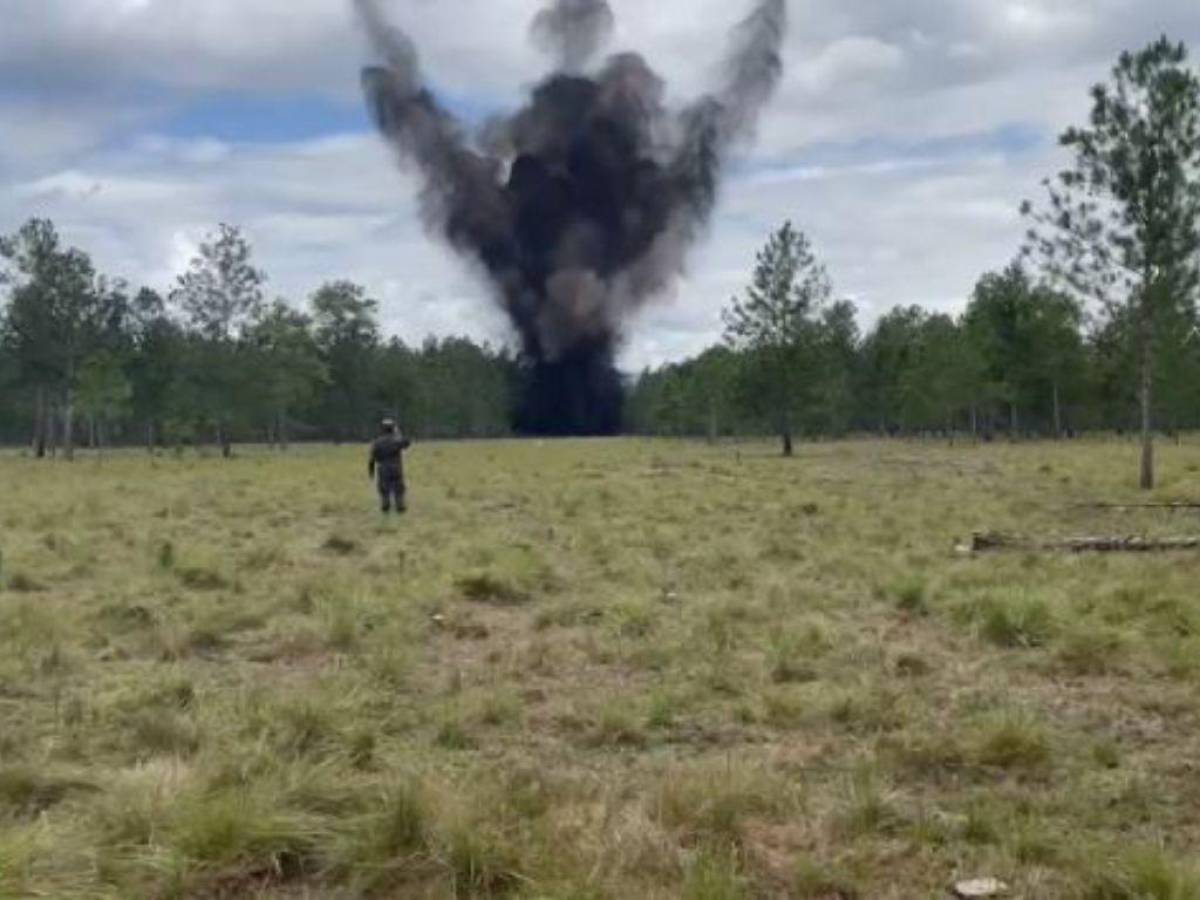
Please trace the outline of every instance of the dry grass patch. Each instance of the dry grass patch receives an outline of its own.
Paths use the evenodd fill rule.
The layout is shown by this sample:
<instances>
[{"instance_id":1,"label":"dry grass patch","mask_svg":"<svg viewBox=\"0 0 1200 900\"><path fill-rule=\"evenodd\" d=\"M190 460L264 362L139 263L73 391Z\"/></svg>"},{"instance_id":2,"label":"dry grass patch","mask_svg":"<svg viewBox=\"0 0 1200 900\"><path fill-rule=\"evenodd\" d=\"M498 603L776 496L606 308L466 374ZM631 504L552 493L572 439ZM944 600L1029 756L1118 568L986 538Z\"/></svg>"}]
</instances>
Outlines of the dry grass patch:
<instances>
[{"instance_id":1,"label":"dry grass patch","mask_svg":"<svg viewBox=\"0 0 1200 900\"><path fill-rule=\"evenodd\" d=\"M1193 558L957 557L953 542L981 527L1016 533L1067 534L1083 525L1071 506L1085 499L1128 499L1128 447L1118 442L961 446L871 441L803 446L790 463L763 446L627 440L421 445L411 457L412 511L402 522L381 522L356 449L300 448L284 456L248 448L234 460L113 453L101 468L1 459L0 694L0 896L93 900L130 897L719 898L900 898L941 896L959 871L997 873L1022 897L1194 898L1189 852L1200 843L1192 760L1200 755L1200 610ZM1200 496L1200 445L1163 447L1173 493ZM1112 523L1121 532L1165 533L1175 522L1140 515Z\"/></svg>"}]
</instances>

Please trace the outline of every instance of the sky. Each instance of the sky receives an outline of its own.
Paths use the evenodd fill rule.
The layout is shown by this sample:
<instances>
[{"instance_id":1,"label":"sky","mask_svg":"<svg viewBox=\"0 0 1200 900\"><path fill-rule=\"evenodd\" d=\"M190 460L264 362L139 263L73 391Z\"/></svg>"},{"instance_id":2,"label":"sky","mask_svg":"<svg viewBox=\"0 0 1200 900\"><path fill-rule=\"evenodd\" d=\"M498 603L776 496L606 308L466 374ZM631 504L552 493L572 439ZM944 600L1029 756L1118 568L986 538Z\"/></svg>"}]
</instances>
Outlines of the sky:
<instances>
[{"instance_id":1,"label":"sky","mask_svg":"<svg viewBox=\"0 0 1200 900\"><path fill-rule=\"evenodd\" d=\"M373 60L348 0L0 0L0 234L35 216L53 218L67 242L89 251L103 272L167 292L206 235L223 221L243 228L269 278L269 291L299 305L324 281L345 278L360 282L379 300L384 331L410 342L454 333L501 343L511 336L484 283L468 266L423 232L417 213L417 180L400 169L367 120L359 86L359 67ZM1200 2L1175 0L789 0L791 24L785 51L786 76L751 145L742 148L728 171L715 219L675 288L631 321L620 364L629 371L691 356L721 338L720 311L749 279L756 250L784 219L808 233L841 295L856 302L864 328L897 304L960 312L980 274L1011 262L1022 244L1021 200L1042 197L1041 181L1064 165L1056 135L1087 118L1090 85L1106 76L1122 49L1138 49L1164 33L1200 52ZM549 65L528 41L528 26L543 0L383 0L391 18L415 39L427 78L467 123L516 106ZM669 97L680 105L717 84L725 36L750 0L610 0L618 21L611 49L640 51L668 82Z\"/></svg>"}]
</instances>

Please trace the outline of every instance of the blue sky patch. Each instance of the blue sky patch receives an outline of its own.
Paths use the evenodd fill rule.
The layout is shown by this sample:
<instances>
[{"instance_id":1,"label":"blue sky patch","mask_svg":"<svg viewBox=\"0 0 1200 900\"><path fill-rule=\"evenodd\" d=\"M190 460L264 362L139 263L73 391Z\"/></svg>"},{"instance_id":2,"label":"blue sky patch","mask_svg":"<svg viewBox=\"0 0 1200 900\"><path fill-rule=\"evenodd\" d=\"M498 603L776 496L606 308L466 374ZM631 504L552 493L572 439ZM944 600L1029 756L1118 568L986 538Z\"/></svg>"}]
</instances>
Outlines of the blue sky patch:
<instances>
[{"instance_id":1,"label":"blue sky patch","mask_svg":"<svg viewBox=\"0 0 1200 900\"><path fill-rule=\"evenodd\" d=\"M271 95L224 92L201 95L183 104L154 130L169 136L181 139L213 138L234 143L284 143L310 140L337 134L365 132L373 129L364 101L343 102L316 94ZM486 120L498 107L490 105L483 97L461 97L439 94L439 99L469 127Z\"/></svg>"},{"instance_id":2,"label":"blue sky patch","mask_svg":"<svg viewBox=\"0 0 1200 900\"><path fill-rule=\"evenodd\" d=\"M737 175L762 175L784 170L857 168L881 164L928 163L954 163L992 154L1021 155L1044 148L1052 139L1044 130L1026 123L1013 122L985 131L946 136L925 140L905 141L875 136L849 142L828 142L811 145L783 159L775 159L736 166Z\"/></svg>"},{"instance_id":3,"label":"blue sky patch","mask_svg":"<svg viewBox=\"0 0 1200 900\"><path fill-rule=\"evenodd\" d=\"M199 97L178 110L158 129L168 136L182 139L213 138L231 142L282 143L308 140L333 134L364 131L371 128L364 104L341 103L316 95L275 96L222 93Z\"/></svg>"}]
</instances>

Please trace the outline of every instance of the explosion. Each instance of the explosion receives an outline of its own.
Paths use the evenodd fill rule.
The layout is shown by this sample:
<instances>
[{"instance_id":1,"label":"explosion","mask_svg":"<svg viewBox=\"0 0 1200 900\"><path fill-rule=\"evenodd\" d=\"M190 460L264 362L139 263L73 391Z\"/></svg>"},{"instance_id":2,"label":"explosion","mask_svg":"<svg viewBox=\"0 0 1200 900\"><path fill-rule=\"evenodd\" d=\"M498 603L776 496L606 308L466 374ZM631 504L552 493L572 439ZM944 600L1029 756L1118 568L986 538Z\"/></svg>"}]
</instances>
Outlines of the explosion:
<instances>
[{"instance_id":1,"label":"explosion","mask_svg":"<svg viewBox=\"0 0 1200 900\"><path fill-rule=\"evenodd\" d=\"M526 380L515 422L519 431L536 434L612 434L620 428L623 393L615 358L629 315L666 290L682 272L686 250L702 232L713 211L721 169L738 140L746 138L782 75L781 49L786 29L786 0L759 0L733 33L722 86L678 111L665 108L665 83L637 53L617 53L593 67L593 61L614 30L614 16L606 0L556 0L536 15L530 31L536 44L552 55L556 70L535 88L525 107L509 116L495 118L469 136L423 80L414 43L385 19L375 0L354 0L381 63L364 69L363 84L373 119L404 165L414 165L424 182L419 205L427 228L485 271L520 340Z\"/></svg>"}]
</instances>

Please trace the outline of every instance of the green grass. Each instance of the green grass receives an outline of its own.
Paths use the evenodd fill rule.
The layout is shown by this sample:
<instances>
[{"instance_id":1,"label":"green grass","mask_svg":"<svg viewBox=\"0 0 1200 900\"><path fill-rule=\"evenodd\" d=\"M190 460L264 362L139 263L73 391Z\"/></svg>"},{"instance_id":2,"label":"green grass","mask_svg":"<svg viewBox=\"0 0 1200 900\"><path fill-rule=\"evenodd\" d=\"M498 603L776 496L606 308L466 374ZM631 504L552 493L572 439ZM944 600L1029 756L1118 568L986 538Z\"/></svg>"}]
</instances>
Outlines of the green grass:
<instances>
[{"instance_id":1,"label":"green grass","mask_svg":"<svg viewBox=\"0 0 1200 900\"><path fill-rule=\"evenodd\" d=\"M953 545L976 529L1046 536L1200 531L1188 516L1084 511L1079 502L1134 500L1135 447L1117 442L984 446L867 442L806 446L789 462L771 448L628 440L422 445L412 453L409 517L381 519L356 449L300 448L283 457L248 448L234 460L117 453L68 465L3 456L0 471L0 897L523 898L922 898L942 895L958 876L1002 877L1019 897L1200 899L1193 849L1200 844L1199 793L1189 761L1200 756L1200 612L1195 555L1079 557L1014 553L962 558ZM1200 497L1200 445L1161 448L1169 498Z\"/></svg>"}]
</instances>

